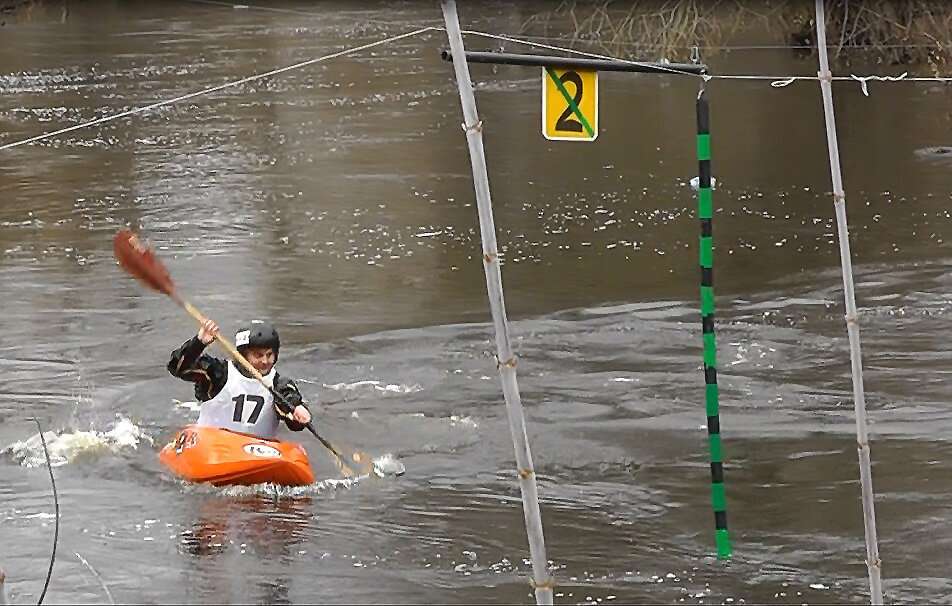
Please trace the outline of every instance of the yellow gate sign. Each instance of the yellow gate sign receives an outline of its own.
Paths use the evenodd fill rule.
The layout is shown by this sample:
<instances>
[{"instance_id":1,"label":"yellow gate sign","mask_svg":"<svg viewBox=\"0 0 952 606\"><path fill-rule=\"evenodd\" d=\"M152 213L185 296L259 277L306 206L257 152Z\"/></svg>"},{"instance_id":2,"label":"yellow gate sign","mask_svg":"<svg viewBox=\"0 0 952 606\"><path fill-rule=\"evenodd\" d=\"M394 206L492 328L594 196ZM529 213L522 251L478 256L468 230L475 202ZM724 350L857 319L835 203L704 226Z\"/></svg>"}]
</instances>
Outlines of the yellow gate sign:
<instances>
[{"instance_id":1,"label":"yellow gate sign","mask_svg":"<svg viewBox=\"0 0 952 606\"><path fill-rule=\"evenodd\" d=\"M542 133L547 139L554 140L592 141L598 136L597 113L597 71L573 69L563 69L544 67L542 74L543 81L542 110Z\"/></svg>"}]
</instances>

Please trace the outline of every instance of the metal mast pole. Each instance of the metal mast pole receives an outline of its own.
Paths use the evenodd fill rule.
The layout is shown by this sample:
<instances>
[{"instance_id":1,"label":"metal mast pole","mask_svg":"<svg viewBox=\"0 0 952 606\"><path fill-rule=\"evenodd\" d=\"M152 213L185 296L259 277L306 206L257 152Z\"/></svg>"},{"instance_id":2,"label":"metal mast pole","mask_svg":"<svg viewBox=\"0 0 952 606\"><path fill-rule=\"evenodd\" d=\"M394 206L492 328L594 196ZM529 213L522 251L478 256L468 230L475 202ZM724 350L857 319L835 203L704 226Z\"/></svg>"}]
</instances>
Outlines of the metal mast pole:
<instances>
[{"instance_id":1,"label":"metal mast pole","mask_svg":"<svg viewBox=\"0 0 952 606\"><path fill-rule=\"evenodd\" d=\"M835 213L837 222L840 254L843 278L847 329L850 347L856 429L860 469L865 536L871 603L875 605L884 604L881 583L881 567L876 530L871 471L871 465L862 370L859 323L855 299L844 191L842 181L832 95L832 75L829 68L826 41L824 0L815 0L817 39L820 69L818 73L824 108L827 140L831 171Z\"/></svg>"},{"instance_id":2,"label":"metal mast pole","mask_svg":"<svg viewBox=\"0 0 952 606\"><path fill-rule=\"evenodd\" d=\"M533 572L532 583L538 604L553 604L553 582L549 572L535 478L525 425L524 415L515 372L516 358L512 350L508 330L488 179L482 136L482 123L478 118L472 84L465 55L455 0L440 0L459 90L464 119L463 127L469 148L478 210L485 274L494 327L497 355L497 364L504 393L517 464Z\"/></svg>"}]
</instances>

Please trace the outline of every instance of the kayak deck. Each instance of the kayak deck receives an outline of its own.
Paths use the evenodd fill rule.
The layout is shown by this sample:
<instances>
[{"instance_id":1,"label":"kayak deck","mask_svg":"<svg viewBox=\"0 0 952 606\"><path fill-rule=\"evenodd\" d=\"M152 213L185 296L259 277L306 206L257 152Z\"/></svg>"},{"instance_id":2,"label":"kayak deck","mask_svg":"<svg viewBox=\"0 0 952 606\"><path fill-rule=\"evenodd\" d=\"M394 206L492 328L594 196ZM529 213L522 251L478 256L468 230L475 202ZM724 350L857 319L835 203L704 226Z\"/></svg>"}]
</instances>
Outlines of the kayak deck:
<instances>
[{"instance_id":1,"label":"kayak deck","mask_svg":"<svg viewBox=\"0 0 952 606\"><path fill-rule=\"evenodd\" d=\"M313 483L315 479L306 453L302 447L295 443L264 439L223 429L190 425L178 432L171 441L159 452L159 460L178 476L196 483L210 483L217 486L269 483L292 486L299 486Z\"/></svg>"}]
</instances>

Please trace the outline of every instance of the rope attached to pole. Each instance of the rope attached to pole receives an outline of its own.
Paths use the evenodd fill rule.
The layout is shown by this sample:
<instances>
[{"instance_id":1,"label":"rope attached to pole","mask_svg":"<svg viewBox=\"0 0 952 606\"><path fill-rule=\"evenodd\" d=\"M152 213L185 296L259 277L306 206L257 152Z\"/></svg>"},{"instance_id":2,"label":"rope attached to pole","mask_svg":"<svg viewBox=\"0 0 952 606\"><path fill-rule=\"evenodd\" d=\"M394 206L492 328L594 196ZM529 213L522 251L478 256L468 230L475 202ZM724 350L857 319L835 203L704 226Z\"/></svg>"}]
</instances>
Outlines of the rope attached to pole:
<instances>
[{"instance_id":1,"label":"rope attached to pole","mask_svg":"<svg viewBox=\"0 0 952 606\"><path fill-rule=\"evenodd\" d=\"M697 96L697 150L699 169L698 180L698 213L701 228L700 243L702 336L703 342L703 363L705 383L705 396L710 455L712 504L715 520L715 534L718 558L727 559L731 554L730 539L727 524L726 505L719 416L719 395L716 374L716 350L714 324L713 255L712 232L712 181L710 151L710 127L709 106L703 86Z\"/></svg>"},{"instance_id":2,"label":"rope attached to pole","mask_svg":"<svg viewBox=\"0 0 952 606\"><path fill-rule=\"evenodd\" d=\"M56 485L52 470L52 466L47 446L41 425L38 419L33 416L33 420L37 426L47 465L51 482L53 492L55 511L55 519L53 544L49 567L44 585L40 596L37 603L37 606L42 604L49 586L54 566L57 547L59 530L60 510Z\"/></svg>"}]
</instances>

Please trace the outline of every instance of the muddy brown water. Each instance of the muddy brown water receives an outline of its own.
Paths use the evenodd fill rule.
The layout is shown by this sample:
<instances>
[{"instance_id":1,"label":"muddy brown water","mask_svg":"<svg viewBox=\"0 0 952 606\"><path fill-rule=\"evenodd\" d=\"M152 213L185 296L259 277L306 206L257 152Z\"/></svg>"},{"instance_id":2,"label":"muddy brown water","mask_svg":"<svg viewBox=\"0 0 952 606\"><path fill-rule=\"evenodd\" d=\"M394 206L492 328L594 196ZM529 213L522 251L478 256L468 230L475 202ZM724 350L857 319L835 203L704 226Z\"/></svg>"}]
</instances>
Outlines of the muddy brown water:
<instances>
[{"instance_id":1,"label":"muddy brown water","mask_svg":"<svg viewBox=\"0 0 952 606\"><path fill-rule=\"evenodd\" d=\"M52 505L46 472L11 450L37 433L31 415L57 435L62 526L49 602L100 603L107 597L80 554L121 602L529 602L527 547L509 433L495 366L469 163L452 69L438 57L446 39L434 31L0 153L0 279L3 295L0 396L0 558L13 602L30 603L38 597L50 555ZM699 322L696 201L688 182L695 173L694 78L602 74L599 138L591 144L549 142L540 135L540 73L534 68L473 66L492 185L505 288L558 602L770 603L863 603L868 597L848 350L819 88L811 81L776 89L760 81L711 81L715 216L717 335L728 509L735 556L727 563L714 559ZM944 603L952 599L948 552L952 541L949 346L952 269L952 163L923 150L951 145L948 89L931 83L871 83L869 98L853 83L835 85L861 325L884 584L889 601ZM274 3L265 10L214 3L87 2L43 5L0 29L0 145L442 22L438 3ZM221 490L183 485L161 471L155 451L196 414L189 387L165 374L167 355L196 329L180 309L126 277L111 258L111 238L120 226L132 226L150 237L186 298L229 330L254 316L271 318L282 331L281 370L298 378L330 440L402 461L404 476L350 485L329 481L299 491ZM814 74L815 60L780 51L732 52L707 59L715 73ZM538 6L517 2L461 5L463 28L513 34ZM302 436L320 478L335 479L334 466L317 444ZM500 42L467 35L469 49L498 49Z\"/></svg>"}]
</instances>

